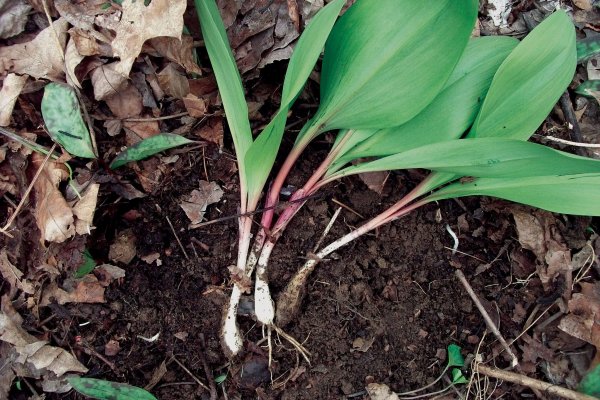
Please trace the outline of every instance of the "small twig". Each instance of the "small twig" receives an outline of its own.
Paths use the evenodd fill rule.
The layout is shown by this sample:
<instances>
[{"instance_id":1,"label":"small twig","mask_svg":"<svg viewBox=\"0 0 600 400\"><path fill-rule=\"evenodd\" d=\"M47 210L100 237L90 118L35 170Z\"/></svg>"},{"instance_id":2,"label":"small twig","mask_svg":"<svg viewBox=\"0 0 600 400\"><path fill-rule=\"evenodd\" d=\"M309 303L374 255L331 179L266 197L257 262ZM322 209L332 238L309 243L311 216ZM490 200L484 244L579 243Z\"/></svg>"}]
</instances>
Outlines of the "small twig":
<instances>
[{"instance_id":1,"label":"small twig","mask_svg":"<svg viewBox=\"0 0 600 400\"><path fill-rule=\"evenodd\" d=\"M564 144L580 148L600 148L600 144L598 144L584 143L571 141L551 136L541 136L542 139L544 139L558 143Z\"/></svg>"},{"instance_id":2,"label":"small twig","mask_svg":"<svg viewBox=\"0 0 600 400\"><path fill-rule=\"evenodd\" d=\"M190 370L173 355L171 357L172 361L176 362L199 386L208 391L212 393L209 387L208 387L195 376Z\"/></svg>"},{"instance_id":3,"label":"small twig","mask_svg":"<svg viewBox=\"0 0 600 400\"><path fill-rule=\"evenodd\" d=\"M176 240L179 245L181 250L188 261L190 260L190 258L187 253L175 230L173 225L168 216L165 216L166 219L171 229L174 236L175 236Z\"/></svg>"},{"instance_id":4,"label":"small twig","mask_svg":"<svg viewBox=\"0 0 600 400\"><path fill-rule=\"evenodd\" d=\"M365 219L365 217L350 207L346 205L334 198L332 200L333 204L334 203L341 207L342 207L346 209L356 215L362 219Z\"/></svg>"},{"instance_id":5,"label":"small twig","mask_svg":"<svg viewBox=\"0 0 600 400\"><path fill-rule=\"evenodd\" d=\"M512 359L511 366L513 368L518 365L518 360L516 356L512 351L507 343L492 320L480 301L478 297L467 280L464 274L460 270L456 270L455 273L456 277L458 278L465 288L475 304L482 315L487 326L494 334Z\"/></svg>"},{"instance_id":6,"label":"small twig","mask_svg":"<svg viewBox=\"0 0 600 400\"><path fill-rule=\"evenodd\" d=\"M597 398L584 394L559 386L528 377L523 375L512 372L489 367L481 364L476 364L476 370L477 372L493 378L495 378L528 387L534 390L538 390L552 395L556 395L566 399L577 400L597 400Z\"/></svg>"},{"instance_id":7,"label":"small twig","mask_svg":"<svg viewBox=\"0 0 600 400\"><path fill-rule=\"evenodd\" d=\"M143 122L160 121L164 120L173 119L189 115L189 113L187 112L182 112L180 113L167 116L158 117L136 118L127 118L122 120L122 121L127 122Z\"/></svg>"},{"instance_id":8,"label":"small twig","mask_svg":"<svg viewBox=\"0 0 600 400\"><path fill-rule=\"evenodd\" d=\"M114 372L116 371L116 367L114 363L107 359L99 353L95 351L92 347L87 345L88 344L83 344L79 346L78 347L87 354L91 356L93 356L97 358L106 364Z\"/></svg>"},{"instance_id":9,"label":"small twig","mask_svg":"<svg viewBox=\"0 0 600 400\"><path fill-rule=\"evenodd\" d=\"M7 232L8 228L12 225L18 214L24 205L37 180L42 172L46 164L52 155L55 148L57 144L54 144L44 159L42 163L36 172L30 184L24 194L19 204L8 220L4 227L0 229L0 232L12 238L12 235Z\"/></svg>"},{"instance_id":10,"label":"small twig","mask_svg":"<svg viewBox=\"0 0 600 400\"><path fill-rule=\"evenodd\" d=\"M339 207L335 212L331 219L326 227L317 243L314 247L313 249L313 253L316 253L318 249L321 245L323 240L327 236L333 225L337 219L343 207Z\"/></svg>"}]
</instances>

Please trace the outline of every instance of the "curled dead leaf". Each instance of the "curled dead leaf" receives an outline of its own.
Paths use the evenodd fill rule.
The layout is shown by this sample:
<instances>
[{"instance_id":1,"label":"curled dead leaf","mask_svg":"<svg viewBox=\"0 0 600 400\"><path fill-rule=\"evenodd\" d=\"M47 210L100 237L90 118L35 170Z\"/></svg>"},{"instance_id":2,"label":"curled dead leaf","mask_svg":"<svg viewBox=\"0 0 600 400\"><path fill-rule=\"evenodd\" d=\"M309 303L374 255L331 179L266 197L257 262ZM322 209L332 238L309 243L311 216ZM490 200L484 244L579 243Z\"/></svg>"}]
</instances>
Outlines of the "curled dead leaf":
<instances>
[{"instance_id":1,"label":"curled dead leaf","mask_svg":"<svg viewBox=\"0 0 600 400\"><path fill-rule=\"evenodd\" d=\"M20 34L24 30L28 17L28 15L31 10L31 6L24 0L0 0L0 38L3 39L9 38Z\"/></svg>"},{"instance_id":2,"label":"curled dead leaf","mask_svg":"<svg viewBox=\"0 0 600 400\"><path fill-rule=\"evenodd\" d=\"M220 186L215 182L200 181L200 187L198 190L194 190L187 196L183 200L180 204L180 206L184 211L190 220L191 221L190 228L193 228L202 222L207 208L210 205L220 201L224 193Z\"/></svg>"},{"instance_id":3,"label":"curled dead leaf","mask_svg":"<svg viewBox=\"0 0 600 400\"><path fill-rule=\"evenodd\" d=\"M9 298L13 297L17 289L22 291L27 294L34 294L34 287L32 283L25 279L23 279L23 272L10 262L6 249L2 249L0 252L0 274L3 278L10 286Z\"/></svg>"},{"instance_id":4,"label":"curled dead leaf","mask_svg":"<svg viewBox=\"0 0 600 400\"><path fill-rule=\"evenodd\" d=\"M11 73L6 76L3 82L0 92L0 126L6 127L10 125L11 116L17 99L23 88L27 80L27 75L21 76Z\"/></svg>"},{"instance_id":5,"label":"curled dead leaf","mask_svg":"<svg viewBox=\"0 0 600 400\"><path fill-rule=\"evenodd\" d=\"M90 234L97 202L100 185L96 183L90 184L79 200L75 203L72 209L74 216L76 217L75 222L75 229L78 234Z\"/></svg>"}]
</instances>

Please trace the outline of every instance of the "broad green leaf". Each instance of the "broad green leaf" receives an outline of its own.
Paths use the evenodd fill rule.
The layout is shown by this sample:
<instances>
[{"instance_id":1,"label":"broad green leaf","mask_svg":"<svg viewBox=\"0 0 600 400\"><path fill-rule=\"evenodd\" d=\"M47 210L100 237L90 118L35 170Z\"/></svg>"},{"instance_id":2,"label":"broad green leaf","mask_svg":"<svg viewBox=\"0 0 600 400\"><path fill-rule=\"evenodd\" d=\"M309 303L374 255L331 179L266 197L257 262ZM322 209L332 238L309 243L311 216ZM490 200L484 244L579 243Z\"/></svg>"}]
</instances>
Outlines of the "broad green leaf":
<instances>
[{"instance_id":1,"label":"broad green leaf","mask_svg":"<svg viewBox=\"0 0 600 400\"><path fill-rule=\"evenodd\" d=\"M82 266L81 264L73 276L78 279L79 279L93 271L96 266L96 263L94 259L91 255L88 250L85 250L83 254L83 261Z\"/></svg>"},{"instance_id":2,"label":"broad green leaf","mask_svg":"<svg viewBox=\"0 0 600 400\"><path fill-rule=\"evenodd\" d=\"M578 40L576 46L578 63L582 63L600 53L600 34L592 37Z\"/></svg>"},{"instance_id":3,"label":"broad green leaf","mask_svg":"<svg viewBox=\"0 0 600 400\"><path fill-rule=\"evenodd\" d=\"M428 105L442 88L465 49L477 15L478 0L385 0L371 1L359 0L340 18L326 44L321 77L321 104L314 122L321 132L336 129L378 129L400 125L412 118Z\"/></svg>"},{"instance_id":4,"label":"broad green leaf","mask_svg":"<svg viewBox=\"0 0 600 400\"><path fill-rule=\"evenodd\" d=\"M496 36L472 39L466 48L464 53L445 86L436 98L421 112L417 116L401 126L381 130L370 136L341 157L341 162L347 162L362 157L379 157L397 153L428 144L459 138L473 122L495 74L499 66L519 42L514 38Z\"/></svg>"},{"instance_id":5,"label":"broad green leaf","mask_svg":"<svg viewBox=\"0 0 600 400\"><path fill-rule=\"evenodd\" d=\"M84 395L94 399L105 400L157 400L156 397L145 390L137 387L126 384L97 379L72 376L67 378L68 382L73 386L74 390Z\"/></svg>"},{"instance_id":6,"label":"broad green leaf","mask_svg":"<svg viewBox=\"0 0 600 400\"><path fill-rule=\"evenodd\" d=\"M586 375L582 380L579 385L579 391L588 395L593 396L600 398L600 365L598 365L588 373Z\"/></svg>"},{"instance_id":7,"label":"broad green leaf","mask_svg":"<svg viewBox=\"0 0 600 400\"><path fill-rule=\"evenodd\" d=\"M86 158L95 158L95 156L89 132L84 122L77 97L73 89L63 84L57 83L51 83L45 86L41 107L42 115L50 136L69 153L75 156Z\"/></svg>"},{"instance_id":8,"label":"broad green leaf","mask_svg":"<svg viewBox=\"0 0 600 400\"><path fill-rule=\"evenodd\" d=\"M250 147L244 159L248 176L248 191L250 199L257 199L267 179L275 160L284 132L289 110L296 99L303 89L309 76L315 65L337 18L346 0L334 0L316 14L299 39L289 63L285 77L280 108L275 116Z\"/></svg>"},{"instance_id":9,"label":"broad green leaf","mask_svg":"<svg viewBox=\"0 0 600 400\"><path fill-rule=\"evenodd\" d=\"M576 88L575 92L579 94L587 97L596 98L600 98L600 80L589 80L584 82Z\"/></svg>"},{"instance_id":10,"label":"broad green leaf","mask_svg":"<svg viewBox=\"0 0 600 400\"><path fill-rule=\"evenodd\" d=\"M119 154L115 158L110 165L110 168L115 169L120 167L130 162L142 160L160 152L183 145L193 143L193 141L179 135L168 133L162 133L143 140L131 146Z\"/></svg>"},{"instance_id":11,"label":"broad green leaf","mask_svg":"<svg viewBox=\"0 0 600 400\"><path fill-rule=\"evenodd\" d=\"M247 173L244 161L247 152L253 141L248 115L248 110L241 78L227 38L225 28L217 7L215 0L195 0L195 4L198 15L205 44L217 82L225 113L232 136L238 161L238 165L242 190L242 199L245 204L247 188ZM242 204L244 210L246 205Z\"/></svg>"},{"instance_id":12,"label":"broad green leaf","mask_svg":"<svg viewBox=\"0 0 600 400\"><path fill-rule=\"evenodd\" d=\"M461 370L457 368L453 368L451 371L452 379L452 384L456 385L461 384L467 384L469 381L463 374Z\"/></svg>"},{"instance_id":13,"label":"broad green leaf","mask_svg":"<svg viewBox=\"0 0 600 400\"><path fill-rule=\"evenodd\" d=\"M478 178L471 182L456 182L441 189L426 198L427 202L460 197L479 195L496 197L536 207L558 213L591 216L600 216L600 173L572 175L535 177L513 178Z\"/></svg>"},{"instance_id":14,"label":"broad green leaf","mask_svg":"<svg viewBox=\"0 0 600 400\"><path fill-rule=\"evenodd\" d=\"M600 161L563 152L541 145L514 139L496 138L480 138L455 140L431 144L373 161L349 167L333 175L332 179L361 173L399 169L411 169L420 168L466 176L503 178L531 176L566 175L595 172L600 172Z\"/></svg>"},{"instance_id":15,"label":"broad green leaf","mask_svg":"<svg viewBox=\"0 0 600 400\"><path fill-rule=\"evenodd\" d=\"M224 382L227 378L227 374L222 374L216 377L215 378L215 382L216 384L220 384Z\"/></svg>"},{"instance_id":16,"label":"broad green leaf","mask_svg":"<svg viewBox=\"0 0 600 400\"><path fill-rule=\"evenodd\" d=\"M447 367L457 367L461 368L464 367L464 359L461 353L461 347L455 344L450 344L447 349L448 359Z\"/></svg>"},{"instance_id":17,"label":"broad green leaf","mask_svg":"<svg viewBox=\"0 0 600 400\"><path fill-rule=\"evenodd\" d=\"M469 136L474 137L484 137L499 136L525 140L531 136L548 115L573 78L576 66L575 29L568 15L560 9L542 22L520 43L499 68L496 74Z\"/></svg>"}]
</instances>

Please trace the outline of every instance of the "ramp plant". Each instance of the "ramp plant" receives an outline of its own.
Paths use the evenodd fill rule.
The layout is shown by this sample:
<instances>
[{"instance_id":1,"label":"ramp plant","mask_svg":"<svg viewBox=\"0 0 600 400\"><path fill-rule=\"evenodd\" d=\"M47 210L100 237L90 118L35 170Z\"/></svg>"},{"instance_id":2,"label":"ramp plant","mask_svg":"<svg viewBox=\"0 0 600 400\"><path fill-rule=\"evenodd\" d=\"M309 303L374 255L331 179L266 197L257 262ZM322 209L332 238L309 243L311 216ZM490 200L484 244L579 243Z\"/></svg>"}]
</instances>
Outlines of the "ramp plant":
<instances>
[{"instance_id":1,"label":"ramp plant","mask_svg":"<svg viewBox=\"0 0 600 400\"><path fill-rule=\"evenodd\" d=\"M274 327L275 309L268 287L267 266L276 242L306 198L328 183L362 172L417 168L430 169L432 173L399 202L359 228L329 245L308 261L281 295L277 312L278 325L289 322L297 310L306 279L320 259L365 233L430 202L459 196L490 195L565 213L599 214L600 185L600 163L526 142L543 121L572 79L577 59L574 28L568 16L561 10L553 14L522 41L501 37L469 39L477 14L478 0L383 0L377 1L359 0L335 23L345 0L335 0L318 13L302 35L290 61L284 82L281 107L264 130L255 138L251 135L242 83L214 0L195 0L206 45L216 77L238 158L241 194L238 259L232 274L234 285L230 302L225 313L223 329L223 347L227 354L234 355L242 348L242 339L236 321L237 304L255 268L255 308L257 320L269 328ZM251 249L251 212L255 210L277 155L289 110L302 89L324 46L321 74L321 103L315 115L301 130L292 149L276 173L264 200L265 211ZM288 206L275 218L274 206L278 204L280 191L289 173L310 142L321 133L339 129L338 136L327 156L302 188L294 193ZM473 177L467 184L459 179L465 176ZM576 196L568 205L564 200L568 196Z\"/></svg>"}]
</instances>

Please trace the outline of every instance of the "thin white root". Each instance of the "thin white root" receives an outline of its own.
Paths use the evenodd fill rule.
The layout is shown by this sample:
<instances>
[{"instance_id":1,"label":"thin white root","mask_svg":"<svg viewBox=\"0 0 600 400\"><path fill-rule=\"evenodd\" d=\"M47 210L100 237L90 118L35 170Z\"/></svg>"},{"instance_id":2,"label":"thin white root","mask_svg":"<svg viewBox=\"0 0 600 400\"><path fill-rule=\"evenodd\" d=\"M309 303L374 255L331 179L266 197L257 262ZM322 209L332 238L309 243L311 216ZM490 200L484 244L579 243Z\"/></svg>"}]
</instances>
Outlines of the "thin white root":
<instances>
[{"instance_id":1,"label":"thin white root","mask_svg":"<svg viewBox=\"0 0 600 400\"><path fill-rule=\"evenodd\" d=\"M239 303L241 296L241 289L236 285L234 285L225 314L224 314L222 334L222 347L227 357L231 358L238 354L243 346L243 340L237 322L237 312Z\"/></svg>"},{"instance_id":2,"label":"thin white root","mask_svg":"<svg viewBox=\"0 0 600 400\"><path fill-rule=\"evenodd\" d=\"M307 362L310 366L310 361L309 357L311 354L304 346L291 336L286 333L280 328L273 324L272 327L276 332L280 336L287 340L302 356Z\"/></svg>"}]
</instances>

